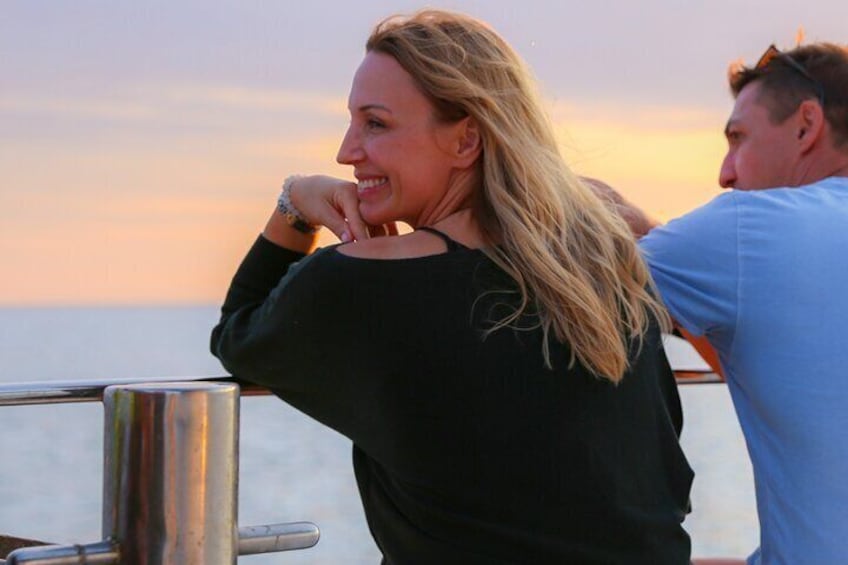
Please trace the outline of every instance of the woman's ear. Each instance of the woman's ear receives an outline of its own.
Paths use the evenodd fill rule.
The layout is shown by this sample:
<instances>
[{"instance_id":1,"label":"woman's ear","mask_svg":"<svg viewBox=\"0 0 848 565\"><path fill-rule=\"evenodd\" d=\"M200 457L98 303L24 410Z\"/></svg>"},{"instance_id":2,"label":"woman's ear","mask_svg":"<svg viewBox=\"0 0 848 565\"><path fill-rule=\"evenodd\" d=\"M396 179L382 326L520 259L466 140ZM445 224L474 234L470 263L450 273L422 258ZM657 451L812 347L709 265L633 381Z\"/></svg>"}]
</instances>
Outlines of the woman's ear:
<instances>
[{"instance_id":1,"label":"woman's ear","mask_svg":"<svg viewBox=\"0 0 848 565\"><path fill-rule=\"evenodd\" d=\"M815 146L816 142L821 140L824 136L826 123L824 113L821 106L818 102L811 100L805 100L800 104L798 112L798 127L797 136L801 152L803 154L809 151Z\"/></svg>"},{"instance_id":2,"label":"woman's ear","mask_svg":"<svg viewBox=\"0 0 848 565\"><path fill-rule=\"evenodd\" d=\"M456 151L455 156L459 161L459 165L463 167L467 167L473 164L479 156L482 150L482 141L476 120L469 116L457 123Z\"/></svg>"}]
</instances>

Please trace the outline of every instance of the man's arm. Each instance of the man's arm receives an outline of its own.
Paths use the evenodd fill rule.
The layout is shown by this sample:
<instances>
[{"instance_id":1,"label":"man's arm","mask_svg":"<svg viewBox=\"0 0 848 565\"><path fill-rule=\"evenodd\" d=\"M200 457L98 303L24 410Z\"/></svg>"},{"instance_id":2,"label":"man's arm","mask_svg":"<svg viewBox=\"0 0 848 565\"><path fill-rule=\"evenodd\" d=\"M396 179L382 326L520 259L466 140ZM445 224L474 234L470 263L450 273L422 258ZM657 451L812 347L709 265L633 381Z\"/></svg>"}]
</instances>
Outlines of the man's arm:
<instances>
[{"instance_id":1,"label":"man's arm","mask_svg":"<svg viewBox=\"0 0 848 565\"><path fill-rule=\"evenodd\" d=\"M581 178L595 193L600 198L605 202L625 220L629 226L634 236L638 238L644 235L654 227L661 223L650 216L644 211L625 199L609 185L597 179L586 177Z\"/></svg>"}]
</instances>

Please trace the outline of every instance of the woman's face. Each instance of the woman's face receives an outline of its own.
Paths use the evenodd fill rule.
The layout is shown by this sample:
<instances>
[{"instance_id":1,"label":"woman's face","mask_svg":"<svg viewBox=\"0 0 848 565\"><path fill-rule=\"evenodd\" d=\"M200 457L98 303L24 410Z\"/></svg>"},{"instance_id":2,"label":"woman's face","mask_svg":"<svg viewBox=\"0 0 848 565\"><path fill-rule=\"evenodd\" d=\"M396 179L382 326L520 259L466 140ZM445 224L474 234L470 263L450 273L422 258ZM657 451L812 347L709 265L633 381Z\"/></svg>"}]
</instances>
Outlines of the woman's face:
<instances>
[{"instance_id":1,"label":"woman's face","mask_svg":"<svg viewBox=\"0 0 848 565\"><path fill-rule=\"evenodd\" d=\"M455 155L464 120L454 124L438 123L433 105L421 92L410 75L391 56L376 52L369 52L355 74L349 97L350 124L337 155L337 162L354 166L354 174L358 182L359 209L364 220L371 225L378 225L397 220L403 221L415 227L434 223L454 211L457 187L455 181L460 163Z\"/></svg>"}]
</instances>

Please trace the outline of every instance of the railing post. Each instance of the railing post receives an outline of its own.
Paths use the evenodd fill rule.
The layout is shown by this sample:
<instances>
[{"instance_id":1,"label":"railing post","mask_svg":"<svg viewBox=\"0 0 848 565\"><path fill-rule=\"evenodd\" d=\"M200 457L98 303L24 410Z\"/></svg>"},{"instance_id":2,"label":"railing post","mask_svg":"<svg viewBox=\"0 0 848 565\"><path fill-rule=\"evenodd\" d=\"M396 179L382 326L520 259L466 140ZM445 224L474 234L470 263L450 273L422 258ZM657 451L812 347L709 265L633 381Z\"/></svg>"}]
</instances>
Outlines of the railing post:
<instances>
[{"instance_id":1,"label":"railing post","mask_svg":"<svg viewBox=\"0 0 848 565\"><path fill-rule=\"evenodd\" d=\"M103 541L86 544L22 547L11 552L0 564L21 565L235 565L239 554L245 555L302 549L314 546L320 538L320 530L310 522L283 523L239 528L237 520L239 387L234 383L156 381L144 384L118 384L106 387L102 394L105 411L103 499Z\"/></svg>"},{"instance_id":2,"label":"railing post","mask_svg":"<svg viewBox=\"0 0 848 565\"><path fill-rule=\"evenodd\" d=\"M103 497L103 537L120 545L121 565L231 565L236 564L238 552L237 500L238 482L238 424L239 392L236 384L190 383L184 382L110 386L104 392L105 417Z\"/></svg>"}]
</instances>

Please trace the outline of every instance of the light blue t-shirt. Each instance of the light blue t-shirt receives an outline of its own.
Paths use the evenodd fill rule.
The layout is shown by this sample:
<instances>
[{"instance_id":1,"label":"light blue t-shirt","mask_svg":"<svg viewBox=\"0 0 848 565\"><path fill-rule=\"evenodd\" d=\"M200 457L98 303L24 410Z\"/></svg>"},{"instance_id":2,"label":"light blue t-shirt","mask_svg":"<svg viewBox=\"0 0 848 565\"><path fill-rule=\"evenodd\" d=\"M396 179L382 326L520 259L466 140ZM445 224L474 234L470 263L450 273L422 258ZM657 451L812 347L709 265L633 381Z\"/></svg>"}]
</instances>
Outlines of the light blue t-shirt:
<instances>
[{"instance_id":1,"label":"light blue t-shirt","mask_svg":"<svg viewBox=\"0 0 848 565\"><path fill-rule=\"evenodd\" d=\"M752 461L761 534L760 547L748 560L754 564L848 564L848 317L848 177L831 177L803 187L726 192L704 206L647 234L640 243L661 295L675 320L693 334L706 336L718 352Z\"/></svg>"}]
</instances>

